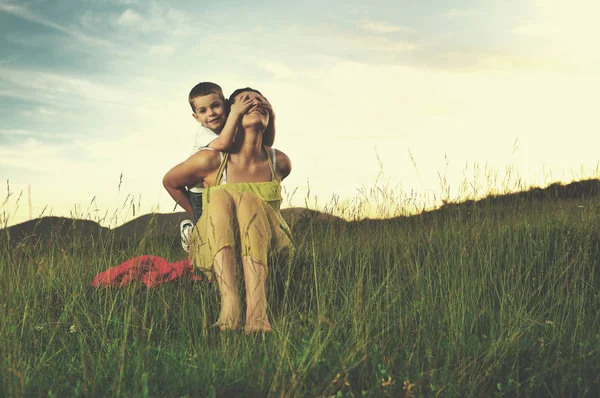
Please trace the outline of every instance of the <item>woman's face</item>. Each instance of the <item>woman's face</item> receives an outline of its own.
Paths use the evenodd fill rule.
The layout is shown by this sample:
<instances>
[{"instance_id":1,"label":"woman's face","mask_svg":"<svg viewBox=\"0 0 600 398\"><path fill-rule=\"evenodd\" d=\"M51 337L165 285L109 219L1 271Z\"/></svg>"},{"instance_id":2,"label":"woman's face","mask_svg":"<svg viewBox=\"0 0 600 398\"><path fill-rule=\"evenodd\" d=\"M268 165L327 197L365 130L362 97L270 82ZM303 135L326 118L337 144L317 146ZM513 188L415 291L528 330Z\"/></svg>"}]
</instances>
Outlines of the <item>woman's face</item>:
<instances>
[{"instance_id":1,"label":"woman's face","mask_svg":"<svg viewBox=\"0 0 600 398\"><path fill-rule=\"evenodd\" d=\"M241 96L248 95L250 99L256 101L256 104L250 108L242 118L242 127L252 126L258 124L262 124L262 131L266 128L269 122L269 112L263 105L264 99L259 93L248 91L240 93L235 97L235 101L239 100Z\"/></svg>"}]
</instances>

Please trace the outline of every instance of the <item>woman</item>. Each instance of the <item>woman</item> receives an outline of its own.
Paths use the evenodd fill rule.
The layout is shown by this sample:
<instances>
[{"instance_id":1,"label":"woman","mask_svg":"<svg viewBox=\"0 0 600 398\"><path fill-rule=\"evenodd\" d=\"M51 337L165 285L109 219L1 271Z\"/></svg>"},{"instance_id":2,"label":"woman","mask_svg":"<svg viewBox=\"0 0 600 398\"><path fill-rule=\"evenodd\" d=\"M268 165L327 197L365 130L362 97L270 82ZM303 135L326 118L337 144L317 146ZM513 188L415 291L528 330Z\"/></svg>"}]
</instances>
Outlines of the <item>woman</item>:
<instances>
[{"instance_id":1,"label":"woman","mask_svg":"<svg viewBox=\"0 0 600 398\"><path fill-rule=\"evenodd\" d=\"M263 133L269 122L270 115L263 96L256 90L245 88L236 90L229 98L232 104L246 94L257 103L242 116L234 144L229 153L207 150L201 151L169 171L163 181L165 187L176 202L189 212L191 208L185 187L195 185L202 181L206 189L203 196L203 213L194 230L190 247L190 256L192 263L210 275L213 270L221 296L221 312L217 323L221 330L238 328L240 317L239 298L235 274L237 258L241 258L246 290L246 333L271 331L271 326L267 315L266 282L268 271L267 260L269 251L293 250L289 230L279 211L282 198L280 182L291 172L291 160L282 152L262 145Z\"/></svg>"}]
</instances>

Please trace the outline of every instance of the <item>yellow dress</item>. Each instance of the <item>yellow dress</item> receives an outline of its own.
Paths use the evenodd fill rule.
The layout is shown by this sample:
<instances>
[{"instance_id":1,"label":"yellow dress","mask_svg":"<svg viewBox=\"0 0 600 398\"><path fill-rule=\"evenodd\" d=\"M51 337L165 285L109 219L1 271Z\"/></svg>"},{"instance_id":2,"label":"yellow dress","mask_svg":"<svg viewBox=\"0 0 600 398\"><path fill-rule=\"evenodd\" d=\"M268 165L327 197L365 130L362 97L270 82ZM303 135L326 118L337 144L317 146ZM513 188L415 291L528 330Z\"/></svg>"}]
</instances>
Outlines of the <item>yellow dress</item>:
<instances>
[{"instance_id":1,"label":"yellow dress","mask_svg":"<svg viewBox=\"0 0 600 398\"><path fill-rule=\"evenodd\" d=\"M294 249L290 229L280 213L280 206L282 201L281 186L274 169L275 151L270 152L265 148L273 179L269 182L247 183L222 183L229 154L221 154L222 158L214 186L205 189L203 196L203 213L193 230L189 253L191 262L212 280L212 267L215 256L222 249L228 246L233 248L237 256L249 256L267 266L269 251L277 255L288 252L288 261L292 261Z\"/></svg>"}]
</instances>

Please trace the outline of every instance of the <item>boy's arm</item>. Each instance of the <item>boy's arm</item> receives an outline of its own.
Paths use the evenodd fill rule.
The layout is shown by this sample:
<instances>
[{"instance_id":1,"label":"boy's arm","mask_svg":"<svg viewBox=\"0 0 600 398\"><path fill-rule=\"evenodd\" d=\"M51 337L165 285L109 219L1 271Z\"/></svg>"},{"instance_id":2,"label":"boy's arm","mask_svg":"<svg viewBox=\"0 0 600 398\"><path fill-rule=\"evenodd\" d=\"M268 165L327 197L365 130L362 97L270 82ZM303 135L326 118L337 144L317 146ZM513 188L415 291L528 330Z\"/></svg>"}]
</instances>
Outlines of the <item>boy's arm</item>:
<instances>
[{"instance_id":1,"label":"boy's arm","mask_svg":"<svg viewBox=\"0 0 600 398\"><path fill-rule=\"evenodd\" d=\"M212 140L207 146L208 147L215 150L225 152L230 148L235 138L240 120L245 113L254 105L254 101L250 99L246 94L240 98L237 102L231 105L231 108L225 124L218 137Z\"/></svg>"},{"instance_id":2,"label":"boy's arm","mask_svg":"<svg viewBox=\"0 0 600 398\"><path fill-rule=\"evenodd\" d=\"M220 159L216 152L210 151L200 151L189 158L185 161L177 165L167 172L163 179L163 185L175 202L183 208L189 214L193 215L192 207L188 197L187 186L194 186L219 165Z\"/></svg>"},{"instance_id":3,"label":"boy's arm","mask_svg":"<svg viewBox=\"0 0 600 398\"><path fill-rule=\"evenodd\" d=\"M213 149L217 151L225 152L229 149L235 138L239 122L241 119L241 115L237 115L230 112L226 122L221 132L217 137L207 144L207 147Z\"/></svg>"}]
</instances>

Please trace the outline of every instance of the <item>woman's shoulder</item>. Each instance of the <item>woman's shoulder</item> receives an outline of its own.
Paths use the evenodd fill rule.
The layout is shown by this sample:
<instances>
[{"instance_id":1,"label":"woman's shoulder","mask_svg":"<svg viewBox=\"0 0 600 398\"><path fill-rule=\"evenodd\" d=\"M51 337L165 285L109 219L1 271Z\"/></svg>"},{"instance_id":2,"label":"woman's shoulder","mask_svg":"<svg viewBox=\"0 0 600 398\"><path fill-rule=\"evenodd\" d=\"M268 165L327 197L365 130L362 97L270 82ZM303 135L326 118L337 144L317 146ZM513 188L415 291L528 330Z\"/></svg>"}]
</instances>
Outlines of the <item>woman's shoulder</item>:
<instances>
[{"instance_id":1,"label":"woman's shoulder","mask_svg":"<svg viewBox=\"0 0 600 398\"><path fill-rule=\"evenodd\" d=\"M290 174L291 170L291 161L289 157L283 152L277 149L266 147L270 151L274 150L276 158L276 168L277 168L276 172L280 175L282 179L286 177Z\"/></svg>"}]
</instances>

